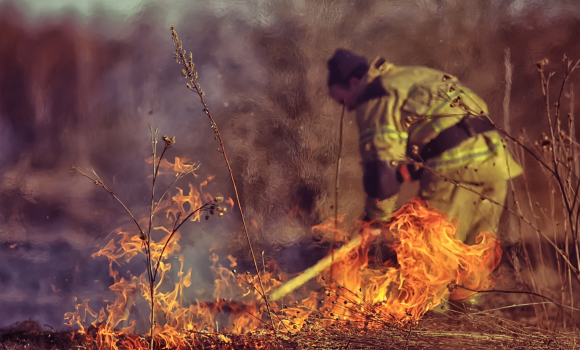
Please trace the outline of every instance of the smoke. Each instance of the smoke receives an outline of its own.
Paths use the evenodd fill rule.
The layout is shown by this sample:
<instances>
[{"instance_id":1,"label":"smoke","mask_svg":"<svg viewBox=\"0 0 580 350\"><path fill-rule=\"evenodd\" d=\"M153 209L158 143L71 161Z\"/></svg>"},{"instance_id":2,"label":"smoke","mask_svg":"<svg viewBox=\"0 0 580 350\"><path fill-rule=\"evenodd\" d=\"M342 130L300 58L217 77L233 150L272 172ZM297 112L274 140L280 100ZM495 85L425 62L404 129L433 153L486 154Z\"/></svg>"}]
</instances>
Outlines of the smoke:
<instances>
[{"instance_id":1,"label":"smoke","mask_svg":"<svg viewBox=\"0 0 580 350\"><path fill-rule=\"evenodd\" d=\"M110 239L111 230L130 223L117 202L86 179L70 174L71 166L93 167L128 206L141 215L146 212L149 193L149 124L178 140L169 157L179 156L202 162L201 177L216 175L205 190L234 197L225 165L201 106L186 88L178 65L173 61L169 25L174 24L186 49L192 53L209 106L220 127L240 191L256 253L263 251L266 259L276 258L284 270L297 273L325 254L309 229L332 213L340 108L326 96L326 61L339 46L372 58L378 54L399 65L425 65L451 73L487 100L494 120L501 121L504 84L504 49L510 48L514 70L510 111L513 131L524 127L534 138L545 126L543 101L534 62L546 57L550 59L549 69L562 72L559 64L565 52L571 58L580 58L578 7L567 2L517 1L368 1L298 2L255 1L174 2L165 7L157 3L145 3L131 16L97 8L94 12L36 17L10 2L0 3L0 277L0 327L31 317L58 328L65 312L74 310L73 298L101 301L110 297L107 262L89 256ZM239 257L242 267L249 267L249 258L239 216L234 209L226 218L187 225L182 232L186 266L194 269L194 288L211 291L207 252L218 241L221 251ZM351 223L362 214L363 198L354 115L346 116L339 209ZM141 261L126 268L139 275ZM407 188L401 202L413 194L413 188ZM530 175L531 187L541 181Z\"/></svg>"}]
</instances>

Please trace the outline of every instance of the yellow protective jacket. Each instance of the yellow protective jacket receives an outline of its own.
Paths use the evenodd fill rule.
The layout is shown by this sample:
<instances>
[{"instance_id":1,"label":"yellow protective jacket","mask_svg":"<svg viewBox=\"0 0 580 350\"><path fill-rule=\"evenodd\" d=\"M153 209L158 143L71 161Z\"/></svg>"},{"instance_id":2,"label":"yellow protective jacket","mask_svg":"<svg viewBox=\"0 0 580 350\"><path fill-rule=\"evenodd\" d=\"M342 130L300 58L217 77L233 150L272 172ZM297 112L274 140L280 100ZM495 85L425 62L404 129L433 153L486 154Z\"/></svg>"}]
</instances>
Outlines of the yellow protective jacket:
<instances>
[{"instance_id":1,"label":"yellow protective jacket","mask_svg":"<svg viewBox=\"0 0 580 350\"><path fill-rule=\"evenodd\" d=\"M360 151L364 172L363 180L367 194L367 215L371 214L371 219L386 220L394 208L397 193L402 180L397 173L398 168L402 162L407 162L413 155L421 152L424 146L434 139L443 131L459 123L464 118L480 118L488 115L488 108L485 102L469 89L461 85L456 77L436 70L424 67L408 67L396 66L379 57L371 62L368 72L362 79L357 94L356 116L360 134ZM458 145L424 161L429 169L452 180L468 183L484 183L509 179L520 175L523 171L504 146L504 142L497 131L491 130L474 135ZM382 203L384 217L372 217L372 206ZM381 192L386 195L376 195L375 185L382 182Z\"/></svg>"}]
</instances>

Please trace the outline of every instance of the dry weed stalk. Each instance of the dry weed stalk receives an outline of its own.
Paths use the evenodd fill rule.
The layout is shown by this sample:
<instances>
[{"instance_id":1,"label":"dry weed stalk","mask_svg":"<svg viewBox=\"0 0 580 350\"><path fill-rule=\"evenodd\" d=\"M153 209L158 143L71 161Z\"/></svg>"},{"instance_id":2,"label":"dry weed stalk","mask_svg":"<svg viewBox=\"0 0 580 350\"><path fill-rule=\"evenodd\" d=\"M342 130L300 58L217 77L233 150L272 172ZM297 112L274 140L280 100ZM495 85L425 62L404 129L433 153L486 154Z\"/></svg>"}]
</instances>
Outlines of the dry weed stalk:
<instances>
[{"instance_id":1,"label":"dry weed stalk","mask_svg":"<svg viewBox=\"0 0 580 350\"><path fill-rule=\"evenodd\" d=\"M333 241L332 241L330 249L331 253L331 265L334 261L334 250L336 242L336 237L338 230L338 207L339 185L340 173L343 142L343 130L344 118L346 107L346 105L343 101L342 107L342 111L340 119L339 130L339 146L338 150L337 163L335 185L335 193L334 216L335 216ZM332 284L332 273L330 279Z\"/></svg>"},{"instance_id":2,"label":"dry weed stalk","mask_svg":"<svg viewBox=\"0 0 580 350\"><path fill-rule=\"evenodd\" d=\"M568 316L577 327L577 322L574 316L574 292L572 282L572 272L580 280L578 225L578 218L580 213L578 203L578 189L580 185L577 169L579 162L575 154L576 143L574 137L573 100L570 104L570 113L568 117L569 137L562 129L561 110L563 93L571 75L578 68L579 60L575 64L564 55L564 75L560 86L556 102L552 108L550 100L550 80L556 74L552 72L546 76L544 69L549 61L543 60L537 64L549 129L549 135L543 134L539 140L532 143L529 137L515 139L504 131L504 135L508 136L520 149L542 160L539 164L549 183L550 214L539 208L546 220L552 224L553 238L554 243L558 243L557 237L563 225L565 250L555 246L556 254L555 264L559 273L561 287L560 298L563 305L566 301L566 290L569 291L570 308L573 312ZM537 234L539 259L542 266L546 268L546 258L543 252L539 232ZM564 222L561 226L553 220L559 206L563 210ZM536 217L528 185L526 181L526 190L529 204L532 215ZM539 288L532 273L531 278L532 290L540 292ZM539 308L535 306L539 326L543 319ZM560 308L558 312L562 312L562 322L566 329L566 318L564 309ZM530 268L529 254L524 244L524 251L527 263ZM569 250L569 239L571 235L574 253ZM549 320L549 314L544 305L542 305L543 312ZM558 315L554 319L554 329L558 321ZM557 198L554 194L560 197L560 204L556 204ZM526 141L531 145L527 147L523 146ZM516 204L521 214L521 209L516 200ZM576 265L572 266L572 260L576 260ZM551 112L554 106L556 111ZM531 149L536 152L530 153Z\"/></svg>"},{"instance_id":3,"label":"dry weed stalk","mask_svg":"<svg viewBox=\"0 0 580 350\"><path fill-rule=\"evenodd\" d=\"M205 101L205 93L198 81L198 73L195 69L195 65L193 61L192 53L190 51L188 59L187 54L173 26L171 26L172 39L175 46L175 51L174 58L177 63L183 66L182 73L183 77L188 80L186 87L193 92L197 94L199 101L203 107L203 112L207 115L210 120L210 125L216 137L220 144L220 148L218 150L223 156L229 172L239 210L241 215L242 223L245 235L252 258L260 286L259 292L265 302L269 317L271 321L273 331L276 332L274 321L272 317L273 313L267 296L265 290L249 235L243 211L233 173L224 147L223 140L218 127Z\"/></svg>"},{"instance_id":4,"label":"dry weed stalk","mask_svg":"<svg viewBox=\"0 0 580 350\"><path fill-rule=\"evenodd\" d=\"M152 162L153 166L152 173L151 202L149 209L148 225L146 230L143 229L136 218L131 211L115 193L106 186L104 182L95 171L91 169L94 177L82 171L79 167L73 166L74 172L83 176L90 180L96 185L101 187L106 191L124 208L135 224L139 232L142 244L145 251L151 312L150 317L150 349L154 350L154 332L156 324L155 311L155 296L156 284L159 268L164 258L164 254L175 233L180 229L182 225L194 215L200 212L207 212L212 215L216 209L220 218L227 209L216 204L223 201L223 197L217 197L211 201L207 202L201 206L192 210L185 218L181 219L180 213L177 214L171 231L161 250L157 260L153 255L152 246L152 234L154 218L158 208L164 197L177 181L192 173L200 167L200 164L189 163L180 173L176 174L175 178L165 189L160 197L156 201L155 194L156 184L159 173L158 174L160 164L167 150L173 146L175 142L175 137L162 136L165 143L161 156L157 157L157 142L159 130L150 128L151 135L152 155Z\"/></svg>"}]
</instances>

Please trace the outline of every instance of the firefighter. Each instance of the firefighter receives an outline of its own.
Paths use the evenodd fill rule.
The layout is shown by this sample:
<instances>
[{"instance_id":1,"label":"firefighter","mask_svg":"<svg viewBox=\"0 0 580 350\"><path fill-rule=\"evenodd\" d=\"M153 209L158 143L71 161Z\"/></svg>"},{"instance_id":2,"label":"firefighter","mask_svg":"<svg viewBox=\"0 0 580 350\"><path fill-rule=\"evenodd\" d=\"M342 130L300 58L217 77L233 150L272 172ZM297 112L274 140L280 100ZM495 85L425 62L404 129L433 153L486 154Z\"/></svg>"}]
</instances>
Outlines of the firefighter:
<instances>
[{"instance_id":1,"label":"firefighter","mask_svg":"<svg viewBox=\"0 0 580 350\"><path fill-rule=\"evenodd\" d=\"M419 196L433 206L458 220L457 238L469 245L473 245L479 232L488 231L496 233L508 190L508 180L521 175L522 169L506 148L500 135L487 120L488 108L485 102L468 88L461 84L456 77L430 68L397 66L379 56L369 63L365 58L339 48L328 62L328 86L331 97L338 103L344 103L349 111L356 111L356 118L360 134L359 144L363 170L363 183L366 194L365 220L384 222L390 220L401 184L406 181L420 181Z\"/></svg>"}]
</instances>

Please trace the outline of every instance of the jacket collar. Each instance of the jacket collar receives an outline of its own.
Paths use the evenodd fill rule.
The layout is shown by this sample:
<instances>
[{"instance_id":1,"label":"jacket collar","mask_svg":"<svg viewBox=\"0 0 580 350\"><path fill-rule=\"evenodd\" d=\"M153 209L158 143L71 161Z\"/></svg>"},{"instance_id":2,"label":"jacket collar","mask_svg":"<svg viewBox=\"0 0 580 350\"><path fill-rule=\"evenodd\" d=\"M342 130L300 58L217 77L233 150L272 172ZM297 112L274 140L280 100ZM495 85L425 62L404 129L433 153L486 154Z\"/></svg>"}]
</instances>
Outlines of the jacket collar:
<instances>
[{"instance_id":1,"label":"jacket collar","mask_svg":"<svg viewBox=\"0 0 580 350\"><path fill-rule=\"evenodd\" d=\"M387 75L394 66L392 63L388 62L383 58L379 56L370 63L369 69L366 75L362 77L360 86L357 91L357 96L356 100L358 106L372 99L379 98L389 94L382 85L381 79L376 79L380 76Z\"/></svg>"},{"instance_id":2,"label":"jacket collar","mask_svg":"<svg viewBox=\"0 0 580 350\"><path fill-rule=\"evenodd\" d=\"M366 76L366 84L371 82L379 76L388 74L390 70L394 67L394 64L387 61L382 57L378 55L370 64L369 69Z\"/></svg>"}]
</instances>

